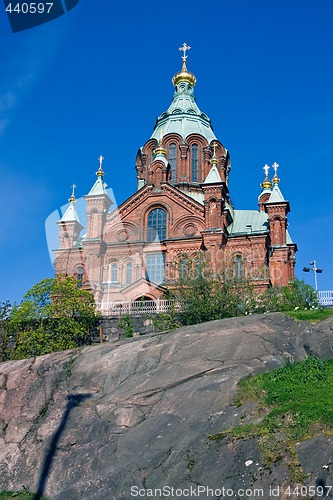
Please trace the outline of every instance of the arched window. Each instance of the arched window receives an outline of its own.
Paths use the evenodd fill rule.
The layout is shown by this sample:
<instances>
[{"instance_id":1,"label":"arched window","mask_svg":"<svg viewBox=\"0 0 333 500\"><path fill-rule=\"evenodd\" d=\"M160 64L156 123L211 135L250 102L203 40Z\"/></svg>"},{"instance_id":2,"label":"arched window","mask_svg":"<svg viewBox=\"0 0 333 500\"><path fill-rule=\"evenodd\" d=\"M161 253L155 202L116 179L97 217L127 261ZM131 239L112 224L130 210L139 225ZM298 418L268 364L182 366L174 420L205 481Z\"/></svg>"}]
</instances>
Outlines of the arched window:
<instances>
[{"instance_id":1,"label":"arched window","mask_svg":"<svg viewBox=\"0 0 333 500\"><path fill-rule=\"evenodd\" d=\"M148 223L147 240L151 242L154 241L161 241L166 239L166 211L160 208L158 208L151 211L148 216Z\"/></svg>"},{"instance_id":2,"label":"arched window","mask_svg":"<svg viewBox=\"0 0 333 500\"><path fill-rule=\"evenodd\" d=\"M153 282L159 284L163 283L165 279L165 255L161 253L157 254L151 254L147 255L146 260L146 276L148 280Z\"/></svg>"},{"instance_id":3,"label":"arched window","mask_svg":"<svg viewBox=\"0 0 333 500\"><path fill-rule=\"evenodd\" d=\"M176 172L177 152L177 147L175 143L171 143L169 147L169 161L171 169L171 180L174 181L175 181L176 177Z\"/></svg>"},{"instance_id":4,"label":"arched window","mask_svg":"<svg viewBox=\"0 0 333 500\"><path fill-rule=\"evenodd\" d=\"M80 288L81 288L83 283L83 279L84 271L82 266L79 266L77 270L77 287Z\"/></svg>"},{"instance_id":5,"label":"arched window","mask_svg":"<svg viewBox=\"0 0 333 500\"><path fill-rule=\"evenodd\" d=\"M117 282L118 280L118 265L115 263L111 265L111 282Z\"/></svg>"},{"instance_id":6,"label":"arched window","mask_svg":"<svg viewBox=\"0 0 333 500\"><path fill-rule=\"evenodd\" d=\"M237 255L235 259L235 275L236 279L242 279L243 271L243 266L242 257L239 255Z\"/></svg>"},{"instance_id":7,"label":"arched window","mask_svg":"<svg viewBox=\"0 0 333 500\"><path fill-rule=\"evenodd\" d=\"M198 182L198 146L197 144L193 144L191 150L192 153L191 158L191 178L192 182Z\"/></svg>"},{"instance_id":8,"label":"arched window","mask_svg":"<svg viewBox=\"0 0 333 500\"><path fill-rule=\"evenodd\" d=\"M130 261L126 266L126 274L125 281L126 285L128 285L132 283L133 265Z\"/></svg>"},{"instance_id":9,"label":"arched window","mask_svg":"<svg viewBox=\"0 0 333 500\"><path fill-rule=\"evenodd\" d=\"M179 262L179 276L180 280L184 280L186 277L186 269L187 271L186 261L185 259L181 259Z\"/></svg>"},{"instance_id":10,"label":"arched window","mask_svg":"<svg viewBox=\"0 0 333 500\"><path fill-rule=\"evenodd\" d=\"M200 258L197 258L194 263L194 278L197 279L200 277L202 269L202 262Z\"/></svg>"}]
</instances>

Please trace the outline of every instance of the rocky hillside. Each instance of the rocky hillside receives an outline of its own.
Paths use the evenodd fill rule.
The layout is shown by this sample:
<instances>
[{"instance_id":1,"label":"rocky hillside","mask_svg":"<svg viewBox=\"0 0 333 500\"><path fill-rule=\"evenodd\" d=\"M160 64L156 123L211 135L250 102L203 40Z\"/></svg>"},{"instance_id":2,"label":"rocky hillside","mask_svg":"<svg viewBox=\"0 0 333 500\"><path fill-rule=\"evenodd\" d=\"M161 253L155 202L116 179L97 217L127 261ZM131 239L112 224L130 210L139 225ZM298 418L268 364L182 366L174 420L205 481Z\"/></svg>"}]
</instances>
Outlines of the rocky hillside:
<instances>
[{"instance_id":1,"label":"rocky hillside","mask_svg":"<svg viewBox=\"0 0 333 500\"><path fill-rule=\"evenodd\" d=\"M246 409L230 406L239 380L249 374L278 367L288 359L303 359L309 352L324 358L333 356L333 319L324 321L315 326L296 322L280 313L215 321L191 327L186 327L165 335L155 335L72 351L57 353L34 359L0 364L0 490L18 490L23 486L57 500L159 498L196 496L200 498L300 498L286 494L286 489L291 483L283 460L269 469L263 467L262 455L255 439L216 442L208 440L208 435L216 433L240 422ZM299 454L305 473L309 474L306 485L333 484L331 465L333 447L330 438L321 437L299 444ZM150 491L165 487L164 492Z\"/></svg>"}]
</instances>

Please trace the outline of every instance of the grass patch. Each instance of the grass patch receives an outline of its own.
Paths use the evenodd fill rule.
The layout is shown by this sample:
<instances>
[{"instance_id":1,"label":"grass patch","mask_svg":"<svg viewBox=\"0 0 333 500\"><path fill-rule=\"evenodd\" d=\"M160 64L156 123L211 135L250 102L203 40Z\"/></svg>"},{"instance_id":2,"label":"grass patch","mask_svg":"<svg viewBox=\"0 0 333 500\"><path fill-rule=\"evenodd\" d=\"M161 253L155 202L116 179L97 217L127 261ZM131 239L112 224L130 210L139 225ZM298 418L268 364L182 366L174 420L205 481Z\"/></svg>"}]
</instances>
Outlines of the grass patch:
<instances>
[{"instance_id":1,"label":"grass patch","mask_svg":"<svg viewBox=\"0 0 333 500\"><path fill-rule=\"evenodd\" d=\"M260 416L260 422L255 424L238 425L226 431L210 436L210 440L218 440L230 436L235 439L245 439L257 436L259 445L263 453L264 461L267 466L282 459L283 455L288 457L287 465L289 469L291 479L295 481L302 481L304 477L296 452L296 443L323 433L329 435L333 433L333 359L323 361L313 357L308 357L303 362L287 363L284 367L268 373L249 377L240 381L234 402L235 406L241 406L251 401L257 403L253 417L258 420Z\"/></svg>"},{"instance_id":2,"label":"grass patch","mask_svg":"<svg viewBox=\"0 0 333 500\"><path fill-rule=\"evenodd\" d=\"M24 489L23 490L16 492L12 492L6 491L0 492L0 500L7 500L11 499L20 500L33 500L35 495L31 493ZM42 496L40 500L47 500L46 497Z\"/></svg>"},{"instance_id":3,"label":"grass patch","mask_svg":"<svg viewBox=\"0 0 333 500\"><path fill-rule=\"evenodd\" d=\"M287 311L286 314L287 314L291 317L297 320L301 320L310 321L311 323L315 323L333 316L333 308L318 308L320 309L315 309L291 311Z\"/></svg>"}]
</instances>

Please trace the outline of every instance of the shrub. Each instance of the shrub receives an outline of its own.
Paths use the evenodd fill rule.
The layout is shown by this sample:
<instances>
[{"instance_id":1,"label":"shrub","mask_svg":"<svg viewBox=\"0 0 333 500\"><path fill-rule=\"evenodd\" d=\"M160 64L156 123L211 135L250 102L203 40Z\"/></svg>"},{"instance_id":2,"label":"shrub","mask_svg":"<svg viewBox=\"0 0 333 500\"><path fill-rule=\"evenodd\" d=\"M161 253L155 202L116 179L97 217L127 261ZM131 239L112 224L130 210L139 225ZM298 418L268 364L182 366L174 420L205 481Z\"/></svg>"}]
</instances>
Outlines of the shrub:
<instances>
[{"instance_id":1,"label":"shrub","mask_svg":"<svg viewBox=\"0 0 333 500\"><path fill-rule=\"evenodd\" d=\"M9 320L9 331L16 336L16 344L11 357L15 359L19 359L41 355L56 351L74 348L90 342L90 329L99 321L95 311L95 304L93 296L90 292L77 287L76 280L72 277L58 275L52 279L45 279L35 285L29 290L20 304L12 308Z\"/></svg>"},{"instance_id":2,"label":"shrub","mask_svg":"<svg viewBox=\"0 0 333 500\"><path fill-rule=\"evenodd\" d=\"M296 308L302 310L319 307L318 297L313 288L302 280L295 279L289 286L281 287L277 286L269 288L259 297L258 302L263 312L273 312L294 310Z\"/></svg>"}]
</instances>

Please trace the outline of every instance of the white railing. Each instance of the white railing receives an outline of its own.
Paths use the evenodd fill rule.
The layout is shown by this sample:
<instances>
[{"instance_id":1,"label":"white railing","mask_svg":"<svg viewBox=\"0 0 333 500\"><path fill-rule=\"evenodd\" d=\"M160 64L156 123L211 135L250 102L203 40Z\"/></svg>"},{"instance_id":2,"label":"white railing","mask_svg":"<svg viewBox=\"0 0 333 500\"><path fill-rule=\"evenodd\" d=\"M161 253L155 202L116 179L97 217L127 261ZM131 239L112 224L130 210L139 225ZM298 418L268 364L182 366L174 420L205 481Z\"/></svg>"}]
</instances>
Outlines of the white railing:
<instances>
[{"instance_id":1,"label":"white railing","mask_svg":"<svg viewBox=\"0 0 333 500\"><path fill-rule=\"evenodd\" d=\"M109 303L105 302L97 304L97 309L101 312L103 316L122 316L127 314L134 315L166 313L171 309L174 310L180 310L180 305L174 300L167 300L157 299L156 301L152 300L136 301L114 301Z\"/></svg>"},{"instance_id":2,"label":"white railing","mask_svg":"<svg viewBox=\"0 0 333 500\"><path fill-rule=\"evenodd\" d=\"M328 290L330 291L318 291L318 296L319 302L321 306L333 306L333 290Z\"/></svg>"}]
</instances>

